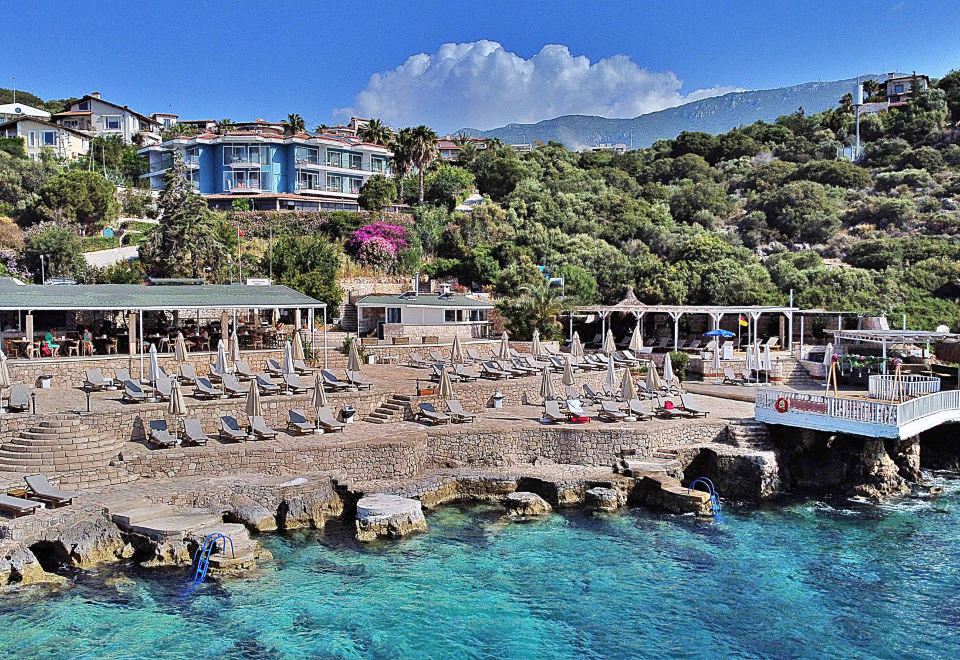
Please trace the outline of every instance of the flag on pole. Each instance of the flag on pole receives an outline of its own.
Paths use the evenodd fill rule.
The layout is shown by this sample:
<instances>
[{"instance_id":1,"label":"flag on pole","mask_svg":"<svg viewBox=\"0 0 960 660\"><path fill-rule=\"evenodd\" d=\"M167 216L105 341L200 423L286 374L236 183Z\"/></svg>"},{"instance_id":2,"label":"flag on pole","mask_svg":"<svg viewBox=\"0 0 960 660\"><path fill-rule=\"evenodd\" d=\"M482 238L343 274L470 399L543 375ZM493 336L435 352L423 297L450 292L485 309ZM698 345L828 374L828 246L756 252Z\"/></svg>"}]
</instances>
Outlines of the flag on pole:
<instances>
[{"instance_id":1,"label":"flag on pole","mask_svg":"<svg viewBox=\"0 0 960 660\"><path fill-rule=\"evenodd\" d=\"M747 320L743 314L741 314L740 313L738 323L739 321L739 326L743 327L747 327L749 324Z\"/></svg>"}]
</instances>

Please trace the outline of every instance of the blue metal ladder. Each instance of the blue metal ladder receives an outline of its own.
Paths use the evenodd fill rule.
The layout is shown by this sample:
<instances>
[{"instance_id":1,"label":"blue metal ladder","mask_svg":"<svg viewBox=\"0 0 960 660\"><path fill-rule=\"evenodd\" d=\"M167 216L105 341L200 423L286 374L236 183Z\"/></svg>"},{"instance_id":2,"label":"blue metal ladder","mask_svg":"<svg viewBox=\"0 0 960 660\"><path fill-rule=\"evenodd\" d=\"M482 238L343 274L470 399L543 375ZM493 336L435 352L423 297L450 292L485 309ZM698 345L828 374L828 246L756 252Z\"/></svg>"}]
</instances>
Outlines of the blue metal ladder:
<instances>
[{"instance_id":1,"label":"blue metal ladder","mask_svg":"<svg viewBox=\"0 0 960 660\"><path fill-rule=\"evenodd\" d=\"M223 541L223 549L225 553L227 541L229 542L231 553L231 557L235 557L234 545L231 538L221 533L211 533L205 537L203 544L198 549L194 558L194 570L192 580L192 585L199 585L205 580L209 566L209 559L212 554L217 551L217 542Z\"/></svg>"},{"instance_id":2,"label":"blue metal ladder","mask_svg":"<svg viewBox=\"0 0 960 660\"><path fill-rule=\"evenodd\" d=\"M720 500L719 495L712 481L706 477L701 477L694 480L688 487L688 493L692 492L698 484L705 486L710 497L711 510L715 519L722 523Z\"/></svg>"}]
</instances>

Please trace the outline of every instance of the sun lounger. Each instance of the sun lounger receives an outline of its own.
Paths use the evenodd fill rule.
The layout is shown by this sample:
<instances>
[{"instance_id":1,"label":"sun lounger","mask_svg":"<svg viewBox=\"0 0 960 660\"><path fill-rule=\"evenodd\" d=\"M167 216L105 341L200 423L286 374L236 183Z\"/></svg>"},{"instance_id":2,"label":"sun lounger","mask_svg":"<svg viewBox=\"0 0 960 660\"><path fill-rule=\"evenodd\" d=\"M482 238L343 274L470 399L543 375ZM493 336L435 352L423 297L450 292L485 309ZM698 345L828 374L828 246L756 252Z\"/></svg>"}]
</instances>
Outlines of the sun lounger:
<instances>
[{"instance_id":1,"label":"sun lounger","mask_svg":"<svg viewBox=\"0 0 960 660\"><path fill-rule=\"evenodd\" d=\"M614 401L604 400L601 403L601 408L598 413L598 417L606 421L623 421L627 416Z\"/></svg>"},{"instance_id":2,"label":"sun lounger","mask_svg":"<svg viewBox=\"0 0 960 660\"><path fill-rule=\"evenodd\" d=\"M425 419L434 425L446 423L450 422L451 418L450 416L437 410L432 403L421 402L418 407L417 419Z\"/></svg>"},{"instance_id":3,"label":"sun lounger","mask_svg":"<svg viewBox=\"0 0 960 660\"><path fill-rule=\"evenodd\" d=\"M170 434L166 420L150 420L149 425L148 440L151 444L160 448L164 448L175 447L178 443L177 437Z\"/></svg>"},{"instance_id":4,"label":"sun lounger","mask_svg":"<svg viewBox=\"0 0 960 660\"><path fill-rule=\"evenodd\" d=\"M473 370L468 370L463 364L457 364L453 365L453 373L463 382L470 382L475 381L480 377L479 373Z\"/></svg>"},{"instance_id":5,"label":"sun lounger","mask_svg":"<svg viewBox=\"0 0 960 660\"><path fill-rule=\"evenodd\" d=\"M496 379L501 379L510 378L511 374L500 369L493 363L488 361L488 362L481 362L481 375L487 378Z\"/></svg>"},{"instance_id":6,"label":"sun lounger","mask_svg":"<svg viewBox=\"0 0 960 660\"><path fill-rule=\"evenodd\" d=\"M702 340L692 340L683 350L686 352L698 352L702 343Z\"/></svg>"},{"instance_id":7,"label":"sun lounger","mask_svg":"<svg viewBox=\"0 0 960 660\"><path fill-rule=\"evenodd\" d=\"M565 403L568 413L574 417L590 419L587 413L583 408L581 401L576 398L568 398Z\"/></svg>"},{"instance_id":8,"label":"sun lounger","mask_svg":"<svg viewBox=\"0 0 960 660\"><path fill-rule=\"evenodd\" d=\"M105 379L99 369L89 369L85 371L85 386L92 390L104 390L114 385L112 381Z\"/></svg>"},{"instance_id":9,"label":"sun lounger","mask_svg":"<svg viewBox=\"0 0 960 660\"><path fill-rule=\"evenodd\" d=\"M543 370L539 370L529 365L523 360L519 358L515 358L510 361L514 369L524 374L530 375L538 373Z\"/></svg>"},{"instance_id":10,"label":"sun lounger","mask_svg":"<svg viewBox=\"0 0 960 660\"><path fill-rule=\"evenodd\" d=\"M366 378L358 372L347 370L345 370L347 381L358 389L364 389L368 390L372 388L373 381Z\"/></svg>"},{"instance_id":11,"label":"sun lounger","mask_svg":"<svg viewBox=\"0 0 960 660\"><path fill-rule=\"evenodd\" d=\"M437 364L441 364L441 365L446 363L445 357L435 350L430 350L428 354L433 363Z\"/></svg>"},{"instance_id":12,"label":"sun lounger","mask_svg":"<svg viewBox=\"0 0 960 660\"><path fill-rule=\"evenodd\" d=\"M198 377L195 382L195 387L194 396L198 398L205 398L209 399L218 398L224 395L224 391L218 388L214 387L212 383L207 379L202 377Z\"/></svg>"},{"instance_id":13,"label":"sun lounger","mask_svg":"<svg viewBox=\"0 0 960 660\"><path fill-rule=\"evenodd\" d=\"M647 387L645 381L636 381L636 387L639 398L648 399L654 399L658 397L658 396L655 392L651 392Z\"/></svg>"},{"instance_id":14,"label":"sun lounger","mask_svg":"<svg viewBox=\"0 0 960 660\"><path fill-rule=\"evenodd\" d=\"M209 380L218 382L222 380L223 375L228 372L222 372L217 370L214 364L209 364L209 373L208 378Z\"/></svg>"},{"instance_id":15,"label":"sun lounger","mask_svg":"<svg viewBox=\"0 0 960 660\"><path fill-rule=\"evenodd\" d=\"M297 360L293 360L293 365L296 372L300 375L309 375L315 373L315 369L309 366L302 360Z\"/></svg>"},{"instance_id":16,"label":"sun lounger","mask_svg":"<svg viewBox=\"0 0 960 660\"><path fill-rule=\"evenodd\" d=\"M181 380L189 384L195 384L198 376L192 364L181 364L179 370Z\"/></svg>"},{"instance_id":17,"label":"sun lounger","mask_svg":"<svg viewBox=\"0 0 960 660\"><path fill-rule=\"evenodd\" d=\"M449 399L445 401L449 414L454 422L458 422L462 423L475 421L476 415L466 411L458 399Z\"/></svg>"},{"instance_id":18,"label":"sun lounger","mask_svg":"<svg viewBox=\"0 0 960 660\"><path fill-rule=\"evenodd\" d=\"M114 380L115 384L122 386L123 382L127 380L134 380L129 373L128 369L123 368L119 368L114 370Z\"/></svg>"},{"instance_id":19,"label":"sun lounger","mask_svg":"<svg viewBox=\"0 0 960 660\"><path fill-rule=\"evenodd\" d=\"M661 401L658 399L654 411L657 416L670 419L682 418L687 416L672 400L668 399Z\"/></svg>"},{"instance_id":20,"label":"sun lounger","mask_svg":"<svg viewBox=\"0 0 960 660\"><path fill-rule=\"evenodd\" d=\"M79 493L61 490L52 485L44 474L38 474L36 475L29 475L24 478L32 498L42 501L52 508L71 504L73 500Z\"/></svg>"},{"instance_id":21,"label":"sun lounger","mask_svg":"<svg viewBox=\"0 0 960 660\"><path fill-rule=\"evenodd\" d=\"M245 440L247 435L240 427L235 417L231 416L221 416L220 420L221 424L220 433L220 438L241 442Z\"/></svg>"},{"instance_id":22,"label":"sun lounger","mask_svg":"<svg viewBox=\"0 0 960 660\"><path fill-rule=\"evenodd\" d=\"M280 387L272 381L268 375L261 372L256 374L254 382L262 394L266 395L279 393Z\"/></svg>"},{"instance_id":23,"label":"sun lounger","mask_svg":"<svg viewBox=\"0 0 960 660\"><path fill-rule=\"evenodd\" d=\"M183 420L184 436L183 442L194 445L205 445L208 440L207 435L203 432L201 424L199 420L194 418L189 418Z\"/></svg>"},{"instance_id":24,"label":"sun lounger","mask_svg":"<svg viewBox=\"0 0 960 660\"><path fill-rule=\"evenodd\" d=\"M579 401L582 395L574 385L568 385L564 387L564 392L566 399L571 400L575 400Z\"/></svg>"},{"instance_id":25,"label":"sun lounger","mask_svg":"<svg viewBox=\"0 0 960 660\"><path fill-rule=\"evenodd\" d=\"M288 412L288 430L302 434L313 434L316 430L316 426L309 422L304 412L298 409L293 409Z\"/></svg>"},{"instance_id":26,"label":"sun lounger","mask_svg":"<svg viewBox=\"0 0 960 660\"><path fill-rule=\"evenodd\" d=\"M726 384L743 385L747 383L747 379L743 377L737 377L732 367L725 367L723 370L724 375L722 383Z\"/></svg>"},{"instance_id":27,"label":"sun lounger","mask_svg":"<svg viewBox=\"0 0 960 660\"><path fill-rule=\"evenodd\" d=\"M411 352L408 356L408 365L413 367L420 368L425 368L431 366L431 363L424 360L421 355L417 352Z\"/></svg>"},{"instance_id":28,"label":"sun lounger","mask_svg":"<svg viewBox=\"0 0 960 660\"><path fill-rule=\"evenodd\" d=\"M239 360L235 366L235 375L239 380L244 381L254 380L255 376L255 372L253 372L246 360Z\"/></svg>"},{"instance_id":29,"label":"sun lounger","mask_svg":"<svg viewBox=\"0 0 960 660\"><path fill-rule=\"evenodd\" d=\"M764 344L760 345L760 348L770 347L769 348L771 351L778 350L779 346L779 337L770 337Z\"/></svg>"},{"instance_id":30,"label":"sun lounger","mask_svg":"<svg viewBox=\"0 0 960 660\"><path fill-rule=\"evenodd\" d=\"M172 385L171 381L168 377L163 376L156 382L154 390L158 397L163 400L169 401L172 391Z\"/></svg>"},{"instance_id":31,"label":"sun lounger","mask_svg":"<svg viewBox=\"0 0 960 660\"><path fill-rule=\"evenodd\" d=\"M431 370L431 374L430 377L431 381L438 383L441 379L443 375L445 369L443 365L434 363L430 366ZM454 381L459 380L451 375L451 379Z\"/></svg>"},{"instance_id":32,"label":"sun lounger","mask_svg":"<svg viewBox=\"0 0 960 660\"><path fill-rule=\"evenodd\" d=\"M255 437L262 440L275 438L278 434L277 432L267 426L262 416L250 416L249 419L251 429Z\"/></svg>"},{"instance_id":33,"label":"sun lounger","mask_svg":"<svg viewBox=\"0 0 960 660\"><path fill-rule=\"evenodd\" d=\"M123 400L126 400L134 402L141 402L146 401L147 395L139 385L131 380L125 380L123 383Z\"/></svg>"},{"instance_id":34,"label":"sun lounger","mask_svg":"<svg viewBox=\"0 0 960 660\"><path fill-rule=\"evenodd\" d=\"M639 420L644 421L652 419L649 409L644 410L641 401L638 399L632 399L628 402L628 409L629 415L635 417Z\"/></svg>"},{"instance_id":35,"label":"sun lounger","mask_svg":"<svg viewBox=\"0 0 960 660\"><path fill-rule=\"evenodd\" d=\"M693 417L707 417L708 412L689 404L681 393L679 397L681 409Z\"/></svg>"},{"instance_id":36,"label":"sun lounger","mask_svg":"<svg viewBox=\"0 0 960 660\"><path fill-rule=\"evenodd\" d=\"M544 413L543 420L552 423L567 421L567 416L562 412L558 401L552 400L544 401Z\"/></svg>"},{"instance_id":37,"label":"sun lounger","mask_svg":"<svg viewBox=\"0 0 960 660\"><path fill-rule=\"evenodd\" d=\"M241 384L237 377L231 374L224 374L221 383L225 392L229 396L245 396L248 392L248 387L250 386L245 387Z\"/></svg>"},{"instance_id":38,"label":"sun lounger","mask_svg":"<svg viewBox=\"0 0 960 660\"><path fill-rule=\"evenodd\" d=\"M272 358L268 358L265 363L265 367L268 373L272 375L281 375L283 371L281 364L277 360Z\"/></svg>"},{"instance_id":39,"label":"sun lounger","mask_svg":"<svg viewBox=\"0 0 960 660\"><path fill-rule=\"evenodd\" d=\"M602 394L596 391L588 384L583 385L584 394L587 398L597 403L598 403L604 400L611 400L609 396L605 394Z\"/></svg>"},{"instance_id":40,"label":"sun lounger","mask_svg":"<svg viewBox=\"0 0 960 660\"><path fill-rule=\"evenodd\" d=\"M292 391L294 393L301 393L307 391L310 386L302 382L296 374L285 374L283 377L283 382L288 391Z\"/></svg>"},{"instance_id":41,"label":"sun lounger","mask_svg":"<svg viewBox=\"0 0 960 660\"><path fill-rule=\"evenodd\" d=\"M525 371L517 368L508 360L501 359L493 361L493 364L502 371L507 373L514 377L521 377L529 374Z\"/></svg>"},{"instance_id":42,"label":"sun lounger","mask_svg":"<svg viewBox=\"0 0 960 660\"><path fill-rule=\"evenodd\" d=\"M17 517L34 513L39 508L43 507L42 503L8 495L0 494L0 509L13 517Z\"/></svg>"},{"instance_id":43,"label":"sun lounger","mask_svg":"<svg viewBox=\"0 0 960 660\"><path fill-rule=\"evenodd\" d=\"M344 390L352 388L349 382L342 381L331 372L325 369L321 369L321 374L324 384L331 387L335 390Z\"/></svg>"},{"instance_id":44,"label":"sun lounger","mask_svg":"<svg viewBox=\"0 0 960 660\"><path fill-rule=\"evenodd\" d=\"M9 409L14 410L27 411L30 406L30 395L29 388L21 383L11 385L8 401L8 405Z\"/></svg>"},{"instance_id":45,"label":"sun lounger","mask_svg":"<svg viewBox=\"0 0 960 660\"><path fill-rule=\"evenodd\" d=\"M342 431L345 425L344 423L337 421L328 407L321 407L317 409L317 421L320 427L324 429L327 432Z\"/></svg>"},{"instance_id":46,"label":"sun lounger","mask_svg":"<svg viewBox=\"0 0 960 660\"><path fill-rule=\"evenodd\" d=\"M468 358L474 362L481 363L486 360L478 353L476 349L471 348L467 348L465 352Z\"/></svg>"}]
</instances>

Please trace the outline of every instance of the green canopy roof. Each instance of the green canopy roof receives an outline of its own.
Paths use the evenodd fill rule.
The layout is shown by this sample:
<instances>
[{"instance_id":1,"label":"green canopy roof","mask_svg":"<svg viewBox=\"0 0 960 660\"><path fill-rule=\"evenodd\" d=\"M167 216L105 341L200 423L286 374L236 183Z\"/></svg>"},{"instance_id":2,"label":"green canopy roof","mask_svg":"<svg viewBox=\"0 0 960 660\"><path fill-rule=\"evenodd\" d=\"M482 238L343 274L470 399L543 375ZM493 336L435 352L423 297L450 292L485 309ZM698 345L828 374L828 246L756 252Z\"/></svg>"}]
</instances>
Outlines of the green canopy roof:
<instances>
[{"instance_id":1,"label":"green canopy roof","mask_svg":"<svg viewBox=\"0 0 960 660\"><path fill-rule=\"evenodd\" d=\"M23 285L10 278L0 278L0 310L166 310L308 308L324 308L325 304L285 286L279 285L252 286L244 285L171 285L157 286L122 284L76 285Z\"/></svg>"}]
</instances>

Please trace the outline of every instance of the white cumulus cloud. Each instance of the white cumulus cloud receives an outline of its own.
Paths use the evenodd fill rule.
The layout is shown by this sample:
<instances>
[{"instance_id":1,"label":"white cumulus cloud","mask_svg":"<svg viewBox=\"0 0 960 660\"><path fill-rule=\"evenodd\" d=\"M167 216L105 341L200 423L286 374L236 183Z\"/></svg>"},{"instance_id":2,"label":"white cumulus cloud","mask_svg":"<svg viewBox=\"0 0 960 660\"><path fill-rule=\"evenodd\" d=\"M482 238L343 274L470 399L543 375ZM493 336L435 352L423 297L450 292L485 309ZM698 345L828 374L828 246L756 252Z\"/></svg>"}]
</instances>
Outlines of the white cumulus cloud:
<instances>
[{"instance_id":1,"label":"white cumulus cloud","mask_svg":"<svg viewBox=\"0 0 960 660\"><path fill-rule=\"evenodd\" d=\"M609 117L630 117L741 89L732 87L717 87L681 94L682 82L674 73L648 71L624 55L616 55L593 62L583 56L574 56L565 45L549 44L527 60L496 42L482 41L443 44L434 54L414 54L395 69L373 74L366 87L356 95L353 107L337 109L335 114L377 117L393 127L425 123L442 132L467 127L486 129L510 123L528 123L568 114L585 114Z\"/></svg>"}]
</instances>

